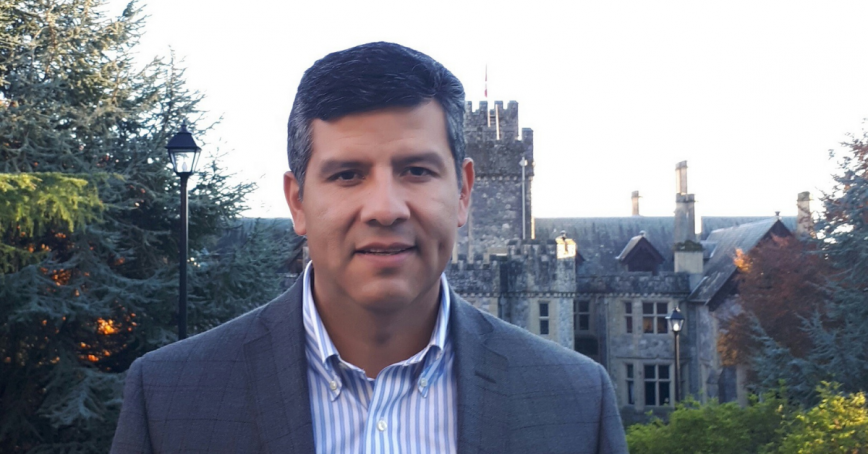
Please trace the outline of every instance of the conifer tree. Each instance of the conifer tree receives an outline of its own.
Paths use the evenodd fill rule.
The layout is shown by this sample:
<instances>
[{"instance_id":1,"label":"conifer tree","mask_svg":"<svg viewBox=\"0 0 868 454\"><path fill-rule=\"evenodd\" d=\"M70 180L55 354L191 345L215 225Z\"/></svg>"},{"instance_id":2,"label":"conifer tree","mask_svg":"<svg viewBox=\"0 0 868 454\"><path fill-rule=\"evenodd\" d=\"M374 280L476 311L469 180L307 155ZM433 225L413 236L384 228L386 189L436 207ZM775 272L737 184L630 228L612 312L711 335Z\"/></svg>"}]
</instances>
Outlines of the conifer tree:
<instances>
[{"instance_id":1,"label":"conifer tree","mask_svg":"<svg viewBox=\"0 0 868 454\"><path fill-rule=\"evenodd\" d=\"M808 336L810 348L806 354L792 351L784 342L774 337L759 320L753 325L754 337L759 347L752 362L759 386L767 389L775 387L782 379L790 387L791 395L807 405L815 404L820 397L816 390L824 380L838 382L843 392L850 393L868 390L868 150L867 135L861 137L853 136L843 146L843 150L830 156L839 159L839 169L833 177L835 184L831 192L823 195L823 213L817 225L817 237L811 247L822 261L819 292L815 292L817 310L803 316L800 327ZM778 281L771 285L783 285Z\"/></svg>"},{"instance_id":2,"label":"conifer tree","mask_svg":"<svg viewBox=\"0 0 868 454\"><path fill-rule=\"evenodd\" d=\"M830 316L828 321L814 316L809 331L816 346L810 358L812 362L829 371L829 381L840 383L842 391L849 393L868 390L868 141L868 133L863 133L861 137L853 136L843 145L844 149L831 157L840 159L838 173L834 175L835 185L832 192L823 196L824 213L818 226L818 236L822 249L833 268L827 279L829 295L826 310Z\"/></svg>"},{"instance_id":3,"label":"conifer tree","mask_svg":"<svg viewBox=\"0 0 868 454\"><path fill-rule=\"evenodd\" d=\"M134 358L176 339L179 182L170 167L164 145L185 119L199 140L208 129L197 106L202 96L186 87L181 69L171 60L156 59L142 66L133 61L132 52L144 27L138 6L132 2L117 19L104 16L102 0L0 0L0 170L7 185L26 179L50 179L43 194L77 196L68 184L88 189L79 194L97 211L68 212L54 218L36 210L16 218L0 211L3 250L43 252L41 256L11 262L0 274L0 452L106 452L114 432L124 372ZM269 254L265 244L217 256L206 252L240 212L251 184L231 184L216 160L202 168L190 193L190 248L194 266L190 295L205 322L191 327L190 333L215 325L275 296L275 285L222 286L217 299L213 283L233 278L250 282L277 282L276 271L285 258L281 253ZM242 270L227 259L246 256L261 266ZM27 229L29 216L40 228Z\"/></svg>"}]
</instances>

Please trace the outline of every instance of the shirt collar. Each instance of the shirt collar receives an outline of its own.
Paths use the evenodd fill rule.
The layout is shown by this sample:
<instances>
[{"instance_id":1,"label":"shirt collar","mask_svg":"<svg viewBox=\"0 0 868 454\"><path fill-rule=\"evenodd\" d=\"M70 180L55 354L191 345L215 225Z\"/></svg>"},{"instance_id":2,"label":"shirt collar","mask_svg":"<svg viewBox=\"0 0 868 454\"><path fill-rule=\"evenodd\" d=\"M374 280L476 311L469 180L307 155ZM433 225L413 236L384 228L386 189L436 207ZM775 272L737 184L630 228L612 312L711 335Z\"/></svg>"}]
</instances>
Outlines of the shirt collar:
<instances>
[{"instance_id":1,"label":"shirt collar","mask_svg":"<svg viewBox=\"0 0 868 454\"><path fill-rule=\"evenodd\" d=\"M306 335L307 347L313 350L314 356L319 359L324 367L329 370L331 369L329 358L334 356L340 357L324 326L316 308L312 294L312 262L306 266L303 277L303 316ZM450 293L445 274L441 274L440 281L441 286L439 312L428 345L422 350L408 359L398 364L407 365L421 362L430 350L435 349L444 350L447 342L451 303Z\"/></svg>"}]
</instances>

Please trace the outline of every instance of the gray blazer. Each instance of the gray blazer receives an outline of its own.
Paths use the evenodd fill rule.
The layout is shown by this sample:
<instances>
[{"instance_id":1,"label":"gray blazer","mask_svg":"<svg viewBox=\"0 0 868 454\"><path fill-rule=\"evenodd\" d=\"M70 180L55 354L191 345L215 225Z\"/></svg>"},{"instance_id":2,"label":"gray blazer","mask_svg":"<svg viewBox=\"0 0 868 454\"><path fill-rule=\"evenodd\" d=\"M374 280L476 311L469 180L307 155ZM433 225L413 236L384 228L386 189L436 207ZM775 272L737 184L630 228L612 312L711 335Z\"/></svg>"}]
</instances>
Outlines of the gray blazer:
<instances>
[{"instance_id":1,"label":"gray blazer","mask_svg":"<svg viewBox=\"0 0 868 454\"><path fill-rule=\"evenodd\" d=\"M302 314L302 280L268 304L209 331L149 353L134 361L127 374L123 405L111 453L314 453ZM450 328L455 348L455 371L457 379L458 453L627 453L626 442L611 383L605 370L592 360L481 312L453 293Z\"/></svg>"}]
</instances>

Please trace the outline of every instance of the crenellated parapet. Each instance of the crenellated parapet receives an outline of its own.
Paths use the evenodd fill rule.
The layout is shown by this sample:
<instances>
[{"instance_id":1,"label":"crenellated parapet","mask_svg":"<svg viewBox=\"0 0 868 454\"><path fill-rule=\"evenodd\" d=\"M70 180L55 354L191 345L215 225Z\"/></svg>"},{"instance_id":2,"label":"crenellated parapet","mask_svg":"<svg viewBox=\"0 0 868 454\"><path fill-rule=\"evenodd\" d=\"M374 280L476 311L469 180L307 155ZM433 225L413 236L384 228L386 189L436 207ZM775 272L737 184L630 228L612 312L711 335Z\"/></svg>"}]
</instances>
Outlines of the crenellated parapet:
<instances>
[{"instance_id":1,"label":"crenellated parapet","mask_svg":"<svg viewBox=\"0 0 868 454\"><path fill-rule=\"evenodd\" d=\"M574 257L559 259L557 250L558 246L555 240L547 239L545 240L512 240L507 244L508 251L504 265L505 278L509 292L575 292L576 261Z\"/></svg>"},{"instance_id":2,"label":"crenellated parapet","mask_svg":"<svg viewBox=\"0 0 868 454\"><path fill-rule=\"evenodd\" d=\"M522 128L519 135L518 106L517 101L510 101L504 109L502 101L495 101L493 108L489 109L487 101L480 101L478 110L473 110L472 101L466 104L464 133L467 146L467 156L474 159L478 179L509 176L520 177L522 173L519 163L524 156L528 164L525 168L525 175L529 180L533 175L533 131L529 128Z\"/></svg>"},{"instance_id":3,"label":"crenellated parapet","mask_svg":"<svg viewBox=\"0 0 868 454\"><path fill-rule=\"evenodd\" d=\"M456 292L462 295L479 294L491 294L498 295L502 293L501 270L502 258L483 261L481 256L475 261L469 261L462 257L456 261L449 263L445 271L450 285Z\"/></svg>"}]
</instances>

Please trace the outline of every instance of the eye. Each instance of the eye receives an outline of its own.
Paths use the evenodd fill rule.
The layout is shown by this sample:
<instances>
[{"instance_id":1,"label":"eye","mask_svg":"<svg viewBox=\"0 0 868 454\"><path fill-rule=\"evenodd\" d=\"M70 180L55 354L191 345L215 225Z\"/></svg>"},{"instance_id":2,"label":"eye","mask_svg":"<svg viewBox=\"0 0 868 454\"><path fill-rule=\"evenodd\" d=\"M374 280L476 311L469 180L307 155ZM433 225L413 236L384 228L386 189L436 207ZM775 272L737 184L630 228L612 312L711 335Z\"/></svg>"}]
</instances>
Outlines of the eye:
<instances>
[{"instance_id":1,"label":"eye","mask_svg":"<svg viewBox=\"0 0 868 454\"><path fill-rule=\"evenodd\" d=\"M411 167L406 170L408 174L414 177L420 177L429 176L433 175L433 172L426 168L422 167Z\"/></svg>"},{"instance_id":2,"label":"eye","mask_svg":"<svg viewBox=\"0 0 868 454\"><path fill-rule=\"evenodd\" d=\"M351 170L346 170L333 175L328 179L331 181L348 182L353 181L361 177L360 176L359 172Z\"/></svg>"}]
</instances>

